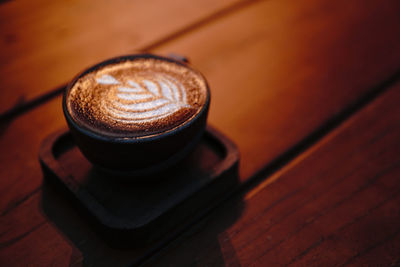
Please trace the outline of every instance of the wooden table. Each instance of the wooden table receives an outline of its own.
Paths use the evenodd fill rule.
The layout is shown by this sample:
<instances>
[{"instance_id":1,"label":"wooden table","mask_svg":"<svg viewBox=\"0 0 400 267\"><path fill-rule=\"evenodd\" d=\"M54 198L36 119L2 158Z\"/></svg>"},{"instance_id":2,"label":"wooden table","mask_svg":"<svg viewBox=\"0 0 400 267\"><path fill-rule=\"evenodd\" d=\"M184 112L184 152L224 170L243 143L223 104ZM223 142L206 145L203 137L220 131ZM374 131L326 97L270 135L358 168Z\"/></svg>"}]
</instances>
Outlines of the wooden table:
<instances>
[{"instance_id":1,"label":"wooden table","mask_svg":"<svg viewBox=\"0 0 400 267\"><path fill-rule=\"evenodd\" d=\"M375 1L271 0L260 1L238 0L210 0L180 1L176 0L126 1L32 1L0 1L0 119L0 266L121 266L139 264L151 266L279 266L283 265L314 266L348 265L361 266L400 266L400 2L396 0ZM109 247L91 228L63 196L42 187L43 175L38 162L38 152L41 141L52 132L66 126L61 109L60 87L82 69L106 58L136 51L147 51L164 55L173 52L188 56L195 67L204 73L212 88L212 101L209 122L235 141L241 152L240 183L230 198L216 208L170 243L156 248L150 244L139 248L121 250ZM43 211L43 203L50 195L52 200L49 204L52 221Z\"/></svg>"}]
</instances>

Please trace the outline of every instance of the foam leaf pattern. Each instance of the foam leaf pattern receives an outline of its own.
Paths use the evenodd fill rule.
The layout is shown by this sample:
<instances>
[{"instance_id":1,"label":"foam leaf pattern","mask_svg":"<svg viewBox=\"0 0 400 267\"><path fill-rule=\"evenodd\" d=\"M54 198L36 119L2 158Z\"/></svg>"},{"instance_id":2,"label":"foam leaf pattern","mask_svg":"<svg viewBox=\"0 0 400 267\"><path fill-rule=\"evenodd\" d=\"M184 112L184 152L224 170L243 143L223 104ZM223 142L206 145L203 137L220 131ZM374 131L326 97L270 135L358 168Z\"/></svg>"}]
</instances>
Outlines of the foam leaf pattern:
<instances>
[{"instance_id":1,"label":"foam leaf pattern","mask_svg":"<svg viewBox=\"0 0 400 267\"><path fill-rule=\"evenodd\" d=\"M184 86L171 76L164 74L158 74L148 79L134 80L130 80L126 83L120 81L111 75L106 74L96 79L97 83L104 85L111 86L112 95L107 99L102 102L102 108L111 119L127 123L133 123L150 122L158 120L168 116L184 108L193 108L187 104L186 93Z\"/></svg>"}]
</instances>

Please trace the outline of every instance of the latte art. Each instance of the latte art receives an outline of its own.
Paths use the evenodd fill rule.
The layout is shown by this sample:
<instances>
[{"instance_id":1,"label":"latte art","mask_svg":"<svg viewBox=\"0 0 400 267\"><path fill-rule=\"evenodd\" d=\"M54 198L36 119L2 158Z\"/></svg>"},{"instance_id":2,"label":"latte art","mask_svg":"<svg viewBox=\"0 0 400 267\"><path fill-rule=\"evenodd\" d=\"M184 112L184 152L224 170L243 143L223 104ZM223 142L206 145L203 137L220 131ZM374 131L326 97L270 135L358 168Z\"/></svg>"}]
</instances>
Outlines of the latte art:
<instances>
[{"instance_id":1,"label":"latte art","mask_svg":"<svg viewBox=\"0 0 400 267\"><path fill-rule=\"evenodd\" d=\"M102 65L78 78L71 87L67 95L67 109L76 122L81 126L106 136L143 137L171 130L190 121L203 109L209 96L206 82L199 73L182 64L154 58L138 58L134 59Z\"/></svg>"},{"instance_id":2,"label":"latte art","mask_svg":"<svg viewBox=\"0 0 400 267\"><path fill-rule=\"evenodd\" d=\"M108 94L107 98L102 99L101 107L104 113L108 115L110 119L114 119L118 121L131 123L150 122L166 117L178 111L183 108L193 108L187 102L184 85L172 77L164 74L135 80L129 79L126 84L119 81L111 75L106 74L96 79L97 83L112 86Z\"/></svg>"}]
</instances>

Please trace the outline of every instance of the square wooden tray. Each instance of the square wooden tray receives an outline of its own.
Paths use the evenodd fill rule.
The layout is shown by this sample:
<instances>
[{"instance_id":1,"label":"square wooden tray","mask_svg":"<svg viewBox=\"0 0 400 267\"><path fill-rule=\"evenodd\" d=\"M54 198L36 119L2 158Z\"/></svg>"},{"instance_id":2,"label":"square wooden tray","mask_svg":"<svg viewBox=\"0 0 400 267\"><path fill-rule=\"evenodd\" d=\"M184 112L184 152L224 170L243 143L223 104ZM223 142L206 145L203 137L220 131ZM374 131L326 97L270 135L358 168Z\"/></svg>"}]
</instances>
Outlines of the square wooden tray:
<instances>
[{"instance_id":1,"label":"square wooden tray","mask_svg":"<svg viewBox=\"0 0 400 267\"><path fill-rule=\"evenodd\" d=\"M75 144L69 130L62 130L50 135L42 143L39 156L46 181L59 187L73 201L76 206L102 236L114 246L123 247L136 245L177 234L183 229L197 220L226 196L238 182L238 168L239 154L237 148L229 139L213 128L208 127L201 141L190 155L178 165L168 171L147 177L137 177L133 180L129 177L122 178L102 173L94 168L81 153Z\"/></svg>"}]
</instances>

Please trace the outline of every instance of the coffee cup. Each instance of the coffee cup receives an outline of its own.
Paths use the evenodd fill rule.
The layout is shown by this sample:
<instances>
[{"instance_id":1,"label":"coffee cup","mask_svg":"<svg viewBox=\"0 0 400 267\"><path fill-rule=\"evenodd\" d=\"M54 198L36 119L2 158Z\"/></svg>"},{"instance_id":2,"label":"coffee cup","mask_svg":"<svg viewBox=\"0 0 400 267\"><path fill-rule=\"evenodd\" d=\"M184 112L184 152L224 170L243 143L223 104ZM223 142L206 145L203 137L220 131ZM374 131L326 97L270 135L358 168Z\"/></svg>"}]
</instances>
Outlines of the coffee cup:
<instances>
[{"instance_id":1,"label":"coffee cup","mask_svg":"<svg viewBox=\"0 0 400 267\"><path fill-rule=\"evenodd\" d=\"M69 83L63 97L63 112L71 132L77 145L86 158L96 167L102 170L115 173L134 175L149 174L160 171L172 166L184 158L195 146L199 141L205 129L210 102L210 93L208 84L203 75L183 61L149 54L136 54L109 59L87 69L78 75Z\"/></svg>"}]
</instances>

